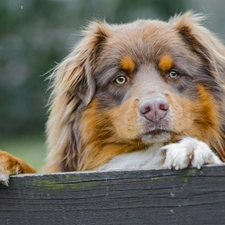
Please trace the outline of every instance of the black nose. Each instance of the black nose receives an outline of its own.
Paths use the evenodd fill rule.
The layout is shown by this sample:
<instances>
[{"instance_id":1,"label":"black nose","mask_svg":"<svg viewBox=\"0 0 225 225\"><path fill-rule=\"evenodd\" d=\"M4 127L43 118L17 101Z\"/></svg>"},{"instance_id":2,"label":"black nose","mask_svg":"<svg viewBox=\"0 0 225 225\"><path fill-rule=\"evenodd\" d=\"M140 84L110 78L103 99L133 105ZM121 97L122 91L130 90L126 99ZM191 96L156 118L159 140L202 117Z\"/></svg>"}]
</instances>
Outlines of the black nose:
<instances>
[{"instance_id":1,"label":"black nose","mask_svg":"<svg viewBox=\"0 0 225 225\"><path fill-rule=\"evenodd\" d=\"M164 99L160 97L158 97L154 98L145 100L140 104L139 109L140 113L148 120L155 122L159 122L159 120L163 119L166 115L168 111L169 107L169 103Z\"/></svg>"}]
</instances>

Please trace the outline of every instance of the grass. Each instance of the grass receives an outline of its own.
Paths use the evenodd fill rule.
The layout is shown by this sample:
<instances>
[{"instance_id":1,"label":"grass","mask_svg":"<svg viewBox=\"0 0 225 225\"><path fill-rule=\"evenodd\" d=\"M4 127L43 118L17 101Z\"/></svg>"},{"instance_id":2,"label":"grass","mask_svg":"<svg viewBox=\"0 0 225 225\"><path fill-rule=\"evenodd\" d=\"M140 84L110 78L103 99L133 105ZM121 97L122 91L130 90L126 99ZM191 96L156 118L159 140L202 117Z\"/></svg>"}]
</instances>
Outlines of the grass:
<instances>
[{"instance_id":1,"label":"grass","mask_svg":"<svg viewBox=\"0 0 225 225\"><path fill-rule=\"evenodd\" d=\"M45 141L43 137L41 135L31 136L27 136L7 137L0 141L0 149L8 152L16 156L21 158L31 165L39 172L41 172L41 170L44 164L44 160L46 156L46 152Z\"/></svg>"}]
</instances>

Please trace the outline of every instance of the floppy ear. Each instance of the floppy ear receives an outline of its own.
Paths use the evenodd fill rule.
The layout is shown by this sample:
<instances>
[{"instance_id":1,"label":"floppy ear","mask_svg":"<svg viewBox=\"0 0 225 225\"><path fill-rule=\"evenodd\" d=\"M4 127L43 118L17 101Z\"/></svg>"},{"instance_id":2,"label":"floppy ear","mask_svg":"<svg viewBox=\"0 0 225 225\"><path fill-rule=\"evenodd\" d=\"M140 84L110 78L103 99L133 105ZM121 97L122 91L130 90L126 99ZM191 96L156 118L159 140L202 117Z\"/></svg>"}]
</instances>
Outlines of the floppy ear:
<instances>
[{"instance_id":1,"label":"floppy ear","mask_svg":"<svg viewBox=\"0 0 225 225\"><path fill-rule=\"evenodd\" d=\"M225 47L215 35L207 29L200 24L206 18L200 14L195 14L190 11L182 15L179 15L174 17L169 21L176 30L191 49L193 51L197 53L205 62L208 67L209 72L221 83L225 83Z\"/></svg>"},{"instance_id":2,"label":"floppy ear","mask_svg":"<svg viewBox=\"0 0 225 225\"><path fill-rule=\"evenodd\" d=\"M84 37L74 49L65 59L65 60L58 65L53 73L50 77L52 84L52 91L49 102L50 108L50 115L47 124L47 143L49 152L45 169L50 172L54 172L66 170L76 170L78 165L78 160L77 156L79 153L79 138L75 131L76 125L75 126L77 114L76 111L78 107L88 105L92 99L95 92L95 82L92 76L93 70L103 46L110 32L110 26L105 22L92 22L83 33ZM71 164L68 167L64 164Z\"/></svg>"},{"instance_id":3,"label":"floppy ear","mask_svg":"<svg viewBox=\"0 0 225 225\"><path fill-rule=\"evenodd\" d=\"M225 51L225 47L215 35L201 25L201 22L205 17L199 14L193 14L192 12L188 12L180 16L176 16L169 21L179 34L183 40L193 52L194 52L203 60L205 69L208 71L215 80L217 84L220 88L219 94L220 102L215 102L215 106L218 106L219 110L218 114L220 121L220 126L217 132L217 138L211 143L211 147L217 152L222 160L225 161L225 99Z\"/></svg>"}]
</instances>

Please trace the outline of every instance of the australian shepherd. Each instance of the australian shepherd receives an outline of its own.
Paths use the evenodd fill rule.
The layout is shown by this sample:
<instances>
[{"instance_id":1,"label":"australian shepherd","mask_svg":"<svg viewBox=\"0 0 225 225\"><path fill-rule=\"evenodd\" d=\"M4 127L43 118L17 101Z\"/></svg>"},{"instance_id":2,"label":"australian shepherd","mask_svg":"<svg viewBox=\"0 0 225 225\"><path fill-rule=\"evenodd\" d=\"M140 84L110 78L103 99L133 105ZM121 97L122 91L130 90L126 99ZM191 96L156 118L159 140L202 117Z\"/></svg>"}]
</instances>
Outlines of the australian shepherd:
<instances>
[{"instance_id":1,"label":"australian shepherd","mask_svg":"<svg viewBox=\"0 0 225 225\"><path fill-rule=\"evenodd\" d=\"M174 17L167 22L155 20L138 20L129 24L110 25L104 21L96 21L91 23L83 33L83 37L78 45L74 49L56 68L50 77L52 92L50 98L50 113L47 125L47 137L48 153L45 172L83 171L94 170L99 171L141 169L156 169L167 168L181 169L191 166L199 168L205 164L222 163L225 159L225 47L211 32L201 25L203 16L189 12ZM0 181L7 183L9 174L36 172L33 168L22 160L15 157L5 152L0 152Z\"/></svg>"}]
</instances>

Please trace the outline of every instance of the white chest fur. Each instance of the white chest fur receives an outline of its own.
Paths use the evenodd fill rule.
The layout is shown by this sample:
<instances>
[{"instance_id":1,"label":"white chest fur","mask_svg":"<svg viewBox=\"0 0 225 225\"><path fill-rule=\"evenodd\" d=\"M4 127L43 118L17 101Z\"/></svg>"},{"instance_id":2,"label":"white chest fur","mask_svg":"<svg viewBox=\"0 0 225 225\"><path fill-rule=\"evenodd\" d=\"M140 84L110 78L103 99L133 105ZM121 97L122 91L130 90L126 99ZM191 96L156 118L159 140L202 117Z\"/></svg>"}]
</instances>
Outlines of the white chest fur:
<instances>
[{"instance_id":1,"label":"white chest fur","mask_svg":"<svg viewBox=\"0 0 225 225\"><path fill-rule=\"evenodd\" d=\"M154 169L161 168L158 164L165 158L160 150L163 145L161 144L156 144L147 150L130 153L119 155L115 157L110 161L106 164L100 167L99 170L109 171L110 170L128 170L133 169L131 170L146 169Z\"/></svg>"},{"instance_id":2,"label":"white chest fur","mask_svg":"<svg viewBox=\"0 0 225 225\"><path fill-rule=\"evenodd\" d=\"M147 150L130 153L119 155L110 160L108 163L100 167L98 170L103 171L123 170L158 169L168 168L182 169L187 167L190 165L199 169L205 164L215 164L222 163L218 156L213 152L207 144L194 138L188 137L184 137L181 141L173 144L169 144L165 146L161 144L156 144Z\"/></svg>"}]
</instances>

